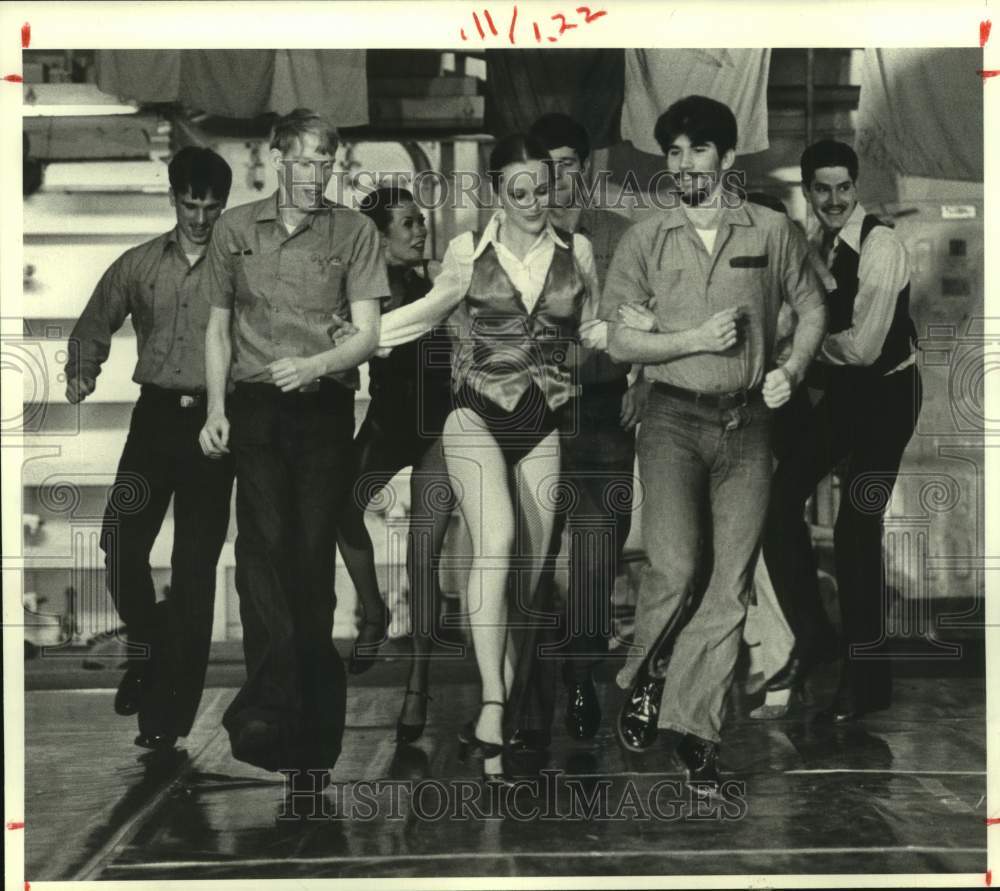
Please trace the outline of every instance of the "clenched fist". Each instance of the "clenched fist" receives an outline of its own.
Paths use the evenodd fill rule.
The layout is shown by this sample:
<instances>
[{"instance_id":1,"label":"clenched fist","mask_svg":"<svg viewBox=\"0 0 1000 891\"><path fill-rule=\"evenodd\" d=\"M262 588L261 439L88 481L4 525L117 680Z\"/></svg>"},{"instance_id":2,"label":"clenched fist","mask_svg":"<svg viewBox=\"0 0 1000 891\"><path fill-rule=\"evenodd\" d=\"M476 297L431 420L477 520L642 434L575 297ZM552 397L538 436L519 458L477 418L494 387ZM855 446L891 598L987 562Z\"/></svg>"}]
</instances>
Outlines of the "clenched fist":
<instances>
[{"instance_id":1,"label":"clenched fist","mask_svg":"<svg viewBox=\"0 0 1000 891\"><path fill-rule=\"evenodd\" d=\"M768 373L765 378L762 393L767 408L778 409L790 399L795 385L790 372L783 366L779 366Z\"/></svg>"},{"instance_id":2,"label":"clenched fist","mask_svg":"<svg viewBox=\"0 0 1000 891\"><path fill-rule=\"evenodd\" d=\"M723 352L736 344L738 339L738 329L737 325L740 312L739 308L730 308L715 314L695 330L697 341L700 351L714 353Z\"/></svg>"}]
</instances>

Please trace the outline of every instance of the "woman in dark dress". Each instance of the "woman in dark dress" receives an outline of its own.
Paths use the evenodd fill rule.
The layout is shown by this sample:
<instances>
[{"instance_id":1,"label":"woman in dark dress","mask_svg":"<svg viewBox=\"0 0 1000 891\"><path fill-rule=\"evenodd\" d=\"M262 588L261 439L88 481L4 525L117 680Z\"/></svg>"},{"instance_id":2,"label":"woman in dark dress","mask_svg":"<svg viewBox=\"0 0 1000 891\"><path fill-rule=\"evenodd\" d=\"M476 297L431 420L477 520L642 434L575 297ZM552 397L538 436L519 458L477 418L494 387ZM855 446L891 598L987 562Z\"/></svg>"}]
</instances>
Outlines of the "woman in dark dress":
<instances>
[{"instance_id":1,"label":"woman in dark dress","mask_svg":"<svg viewBox=\"0 0 1000 891\"><path fill-rule=\"evenodd\" d=\"M439 594L437 565L451 513L451 493L441 445L441 431L451 407L450 380L451 342L445 334L431 332L370 362L370 407L355 440L358 464L356 482L339 527L338 544L362 605L363 619L348 670L356 675L371 668L379 644L385 639L390 617L377 583L372 542L364 521L365 508L386 495L387 484L400 470L411 466L411 513L407 547L407 564L412 625L412 657L409 679L397 728L397 740L410 743L420 736L425 726L430 654ZM423 255L427 232L422 211L406 189L381 187L365 196L359 209L375 223L382 235L391 294L382 307L383 313L411 303L431 291L431 270Z\"/></svg>"}]
</instances>

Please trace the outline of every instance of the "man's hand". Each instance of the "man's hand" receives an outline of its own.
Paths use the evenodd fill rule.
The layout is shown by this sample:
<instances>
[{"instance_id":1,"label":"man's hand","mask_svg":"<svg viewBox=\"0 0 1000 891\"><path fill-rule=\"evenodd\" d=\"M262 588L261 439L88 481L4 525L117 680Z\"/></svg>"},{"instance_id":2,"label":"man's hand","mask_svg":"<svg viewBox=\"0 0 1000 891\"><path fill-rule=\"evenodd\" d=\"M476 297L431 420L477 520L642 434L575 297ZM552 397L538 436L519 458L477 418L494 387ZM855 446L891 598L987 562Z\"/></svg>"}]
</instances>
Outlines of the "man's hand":
<instances>
[{"instance_id":1,"label":"man's hand","mask_svg":"<svg viewBox=\"0 0 1000 891\"><path fill-rule=\"evenodd\" d=\"M349 337L357 333L359 329L350 321L344 319L337 314L333 314L331 323L328 327L327 331L333 345L336 346Z\"/></svg>"},{"instance_id":2,"label":"man's hand","mask_svg":"<svg viewBox=\"0 0 1000 891\"><path fill-rule=\"evenodd\" d=\"M793 379L791 373L783 366L779 366L768 373L765 378L762 393L767 408L777 409L786 403L790 398L796 383Z\"/></svg>"},{"instance_id":3,"label":"man's hand","mask_svg":"<svg viewBox=\"0 0 1000 891\"><path fill-rule=\"evenodd\" d=\"M208 415L205 423L199 435L199 443L204 454L210 458L218 458L229 453L228 444L230 426L225 414L216 412Z\"/></svg>"},{"instance_id":4,"label":"man's hand","mask_svg":"<svg viewBox=\"0 0 1000 891\"><path fill-rule=\"evenodd\" d=\"M607 323L600 320L592 320L580 326L579 333L581 343L589 349L603 351L607 349Z\"/></svg>"},{"instance_id":5,"label":"man's hand","mask_svg":"<svg viewBox=\"0 0 1000 891\"><path fill-rule=\"evenodd\" d=\"M291 392L309 384L321 376L322 372L312 357L303 358L299 357L280 359L267 366L272 378L272 382L284 392Z\"/></svg>"},{"instance_id":6,"label":"man's hand","mask_svg":"<svg viewBox=\"0 0 1000 891\"><path fill-rule=\"evenodd\" d=\"M739 308L730 308L715 314L694 330L700 351L715 353L725 351L736 344L738 337L737 322L740 312Z\"/></svg>"},{"instance_id":7,"label":"man's hand","mask_svg":"<svg viewBox=\"0 0 1000 891\"><path fill-rule=\"evenodd\" d=\"M623 429L627 431L632 429L642 420L649 392L649 382L640 376L628 389L622 400L620 422Z\"/></svg>"},{"instance_id":8,"label":"man's hand","mask_svg":"<svg viewBox=\"0 0 1000 891\"><path fill-rule=\"evenodd\" d=\"M68 378L65 393L67 401L71 404L76 404L81 402L95 390L96 384L95 379L82 376Z\"/></svg>"},{"instance_id":9,"label":"man's hand","mask_svg":"<svg viewBox=\"0 0 1000 891\"><path fill-rule=\"evenodd\" d=\"M646 307L638 303L624 303L618 309L618 313L621 324L631 328L647 332L651 332L657 329L656 315Z\"/></svg>"}]
</instances>

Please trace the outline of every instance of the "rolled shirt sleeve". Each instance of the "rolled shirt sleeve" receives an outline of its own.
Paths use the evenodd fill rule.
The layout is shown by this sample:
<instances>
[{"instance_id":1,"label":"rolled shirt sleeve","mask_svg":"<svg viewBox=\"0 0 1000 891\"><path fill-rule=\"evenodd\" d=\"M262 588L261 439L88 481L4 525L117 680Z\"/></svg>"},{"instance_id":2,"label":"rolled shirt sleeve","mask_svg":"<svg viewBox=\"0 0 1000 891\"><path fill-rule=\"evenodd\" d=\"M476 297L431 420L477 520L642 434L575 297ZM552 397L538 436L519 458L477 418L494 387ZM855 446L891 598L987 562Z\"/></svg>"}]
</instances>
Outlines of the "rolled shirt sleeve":
<instances>
[{"instance_id":1,"label":"rolled shirt sleeve","mask_svg":"<svg viewBox=\"0 0 1000 891\"><path fill-rule=\"evenodd\" d=\"M898 296L909 280L908 260L905 249L889 228L877 227L868 236L859 260L858 288L853 307L851 328L826 336L819 355L827 363L866 366L872 364L880 354L893 319Z\"/></svg>"},{"instance_id":2,"label":"rolled shirt sleeve","mask_svg":"<svg viewBox=\"0 0 1000 891\"><path fill-rule=\"evenodd\" d=\"M352 247L348 272L345 283L347 299L351 302L360 300L381 299L389 295L390 291L380 236L376 226L371 220L365 219L364 225L360 226Z\"/></svg>"}]
</instances>

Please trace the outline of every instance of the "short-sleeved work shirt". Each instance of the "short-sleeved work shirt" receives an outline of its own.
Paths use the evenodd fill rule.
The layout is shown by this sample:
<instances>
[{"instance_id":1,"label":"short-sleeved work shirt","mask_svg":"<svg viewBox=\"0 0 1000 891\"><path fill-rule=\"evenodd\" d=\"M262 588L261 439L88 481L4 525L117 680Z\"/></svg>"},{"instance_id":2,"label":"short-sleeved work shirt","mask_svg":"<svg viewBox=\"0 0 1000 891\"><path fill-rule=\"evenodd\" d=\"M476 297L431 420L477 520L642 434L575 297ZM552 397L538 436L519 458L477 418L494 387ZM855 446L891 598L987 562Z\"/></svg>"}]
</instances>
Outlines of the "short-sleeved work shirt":
<instances>
[{"instance_id":1,"label":"short-sleeved work shirt","mask_svg":"<svg viewBox=\"0 0 1000 891\"><path fill-rule=\"evenodd\" d=\"M710 255L683 208L672 208L632 226L623 236L605 280L600 317L616 323L618 306L627 302L639 302L654 311L660 332L676 332L696 328L720 310L741 307L740 340L724 353L697 353L646 367L646 378L703 393L723 393L759 387L767 371L773 367L778 314L782 303L787 303L800 315L823 305L825 291L811 263L804 234L785 215L757 205L745 203L722 210L714 250Z\"/></svg>"},{"instance_id":2,"label":"short-sleeved work shirt","mask_svg":"<svg viewBox=\"0 0 1000 891\"><path fill-rule=\"evenodd\" d=\"M278 359L316 355L332 348L329 330L334 313L349 320L351 302L382 298L390 294L379 234L374 224L358 212L338 205L309 214L291 234L279 219L276 193L270 197L225 211L216 224L208 251L205 281L211 305L233 311L231 379L235 382L270 381L267 365ZM347 387L359 388L359 371L353 369L330 376Z\"/></svg>"}]
</instances>

